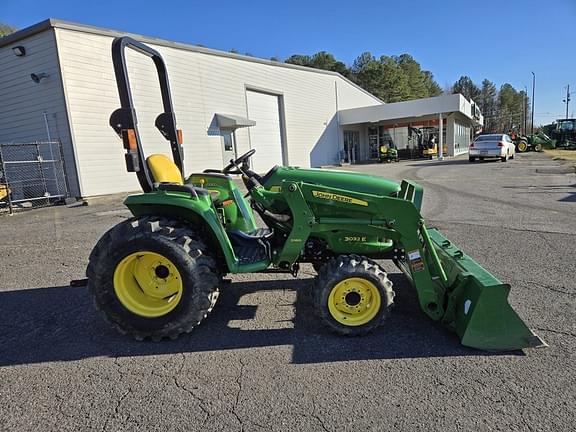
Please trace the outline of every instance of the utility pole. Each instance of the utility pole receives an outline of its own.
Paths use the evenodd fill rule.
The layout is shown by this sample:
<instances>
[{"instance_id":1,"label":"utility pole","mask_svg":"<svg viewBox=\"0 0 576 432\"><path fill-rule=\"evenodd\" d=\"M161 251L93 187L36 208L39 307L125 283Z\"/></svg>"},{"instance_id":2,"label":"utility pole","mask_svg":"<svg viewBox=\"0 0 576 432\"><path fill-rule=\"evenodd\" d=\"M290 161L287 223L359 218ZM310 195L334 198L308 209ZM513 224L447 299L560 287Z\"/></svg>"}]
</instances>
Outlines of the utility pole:
<instances>
[{"instance_id":1,"label":"utility pole","mask_svg":"<svg viewBox=\"0 0 576 432\"><path fill-rule=\"evenodd\" d=\"M526 86L524 86L524 90L523 107L523 135L527 135L527 129L526 131L527 125L527 90Z\"/></svg>"},{"instance_id":2,"label":"utility pole","mask_svg":"<svg viewBox=\"0 0 576 432\"><path fill-rule=\"evenodd\" d=\"M534 107L535 103L534 99L535 93L535 76L534 72L531 72L533 76L532 89L532 104L531 123L531 135L533 135L534 127Z\"/></svg>"},{"instance_id":3,"label":"utility pole","mask_svg":"<svg viewBox=\"0 0 576 432\"><path fill-rule=\"evenodd\" d=\"M562 101L566 103L566 114L565 118L568 119L569 106L570 98L570 87L568 83L567 88L566 95L566 99L565 99Z\"/></svg>"}]
</instances>

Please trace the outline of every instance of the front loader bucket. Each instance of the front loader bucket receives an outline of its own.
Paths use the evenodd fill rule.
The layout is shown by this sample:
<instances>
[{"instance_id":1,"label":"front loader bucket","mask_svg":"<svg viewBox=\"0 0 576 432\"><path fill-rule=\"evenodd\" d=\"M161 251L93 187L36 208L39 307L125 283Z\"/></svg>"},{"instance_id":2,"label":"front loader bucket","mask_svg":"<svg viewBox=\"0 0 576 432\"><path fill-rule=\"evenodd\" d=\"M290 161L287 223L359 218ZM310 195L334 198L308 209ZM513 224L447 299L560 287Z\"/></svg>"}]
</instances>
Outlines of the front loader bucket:
<instances>
[{"instance_id":1,"label":"front loader bucket","mask_svg":"<svg viewBox=\"0 0 576 432\"><path fill-rule=\"evenodd\" d=\"M428 229L428 234L446 275L448 289L446 294L448 301L445 314L442 319L443 323L454 329L460 338L463 345L484 350L506 351L532 347L538 347L547 346L543 340L528 328L508 302L508 297L510 290L510 285L502 283L472 259L466 255L435 229Z\"/></svg>"}]
</instances>

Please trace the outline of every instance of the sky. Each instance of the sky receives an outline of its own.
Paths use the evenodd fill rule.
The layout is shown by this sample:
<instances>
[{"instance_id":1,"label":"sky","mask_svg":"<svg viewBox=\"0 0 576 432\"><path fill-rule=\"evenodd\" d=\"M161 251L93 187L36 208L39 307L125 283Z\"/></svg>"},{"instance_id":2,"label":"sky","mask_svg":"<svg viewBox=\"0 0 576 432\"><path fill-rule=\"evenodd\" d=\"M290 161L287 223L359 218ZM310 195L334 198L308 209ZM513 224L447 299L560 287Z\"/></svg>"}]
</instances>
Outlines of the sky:
<instances>
[{"instance_id":1,"label":"sky","mask_svg":"<svg viewBox=\"0 0 576 432\"><path fill-rule=\"evenodd\" d=\"M420 63L423 69L431 71L442 88L451 85L462 75L469 75L478 86L485 77L499 86L509 82L518 90L526 88L530 97L532 93L532 72L536 75L535 96L535 124L545 124L565 116L566 85L570 84L572 95L569 114L576 117L576 0L501 0L465 1L461 0L427 1L297 0L277 2L273 1L229 0L210 1L182 0L149 1L145 0L0 0L0 22L22 29L48 18L54 18L223 50L233 49L259 57L284 59L293 54L311 54L326 50L349 66L361 52L369 51L376 56L409 53Z\"/></svg>"}]
</instances>

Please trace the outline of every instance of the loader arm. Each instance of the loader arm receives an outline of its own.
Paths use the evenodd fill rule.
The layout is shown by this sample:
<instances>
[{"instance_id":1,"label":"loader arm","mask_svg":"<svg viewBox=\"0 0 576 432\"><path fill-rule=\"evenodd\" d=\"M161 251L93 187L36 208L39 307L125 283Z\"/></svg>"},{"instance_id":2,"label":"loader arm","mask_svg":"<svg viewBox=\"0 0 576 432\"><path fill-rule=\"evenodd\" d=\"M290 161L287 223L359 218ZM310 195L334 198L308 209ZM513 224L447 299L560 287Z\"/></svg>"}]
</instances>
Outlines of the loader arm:
<instances>
[{"instance_id":1,"label":"loader arm","mask_svg":"<svg viewBox=\"0 0 576 432\"><path fill-rule=\"evenodd\" d=\"M293 227L286 241L274 258L275 264L287 267L297 261L302 247L308 238L316 234L347 229L352 225L361 226L363 232L392 240L398 254L396 263L416 289L421 308L432 320L439 321L457 333L464 345L487 350L511 350L546 345L543 341L530 330L526 326L506 301L511 287L501 282L455 246L435 229L427 229L419 210L422 200L422 189L420 185L404 180L396 196L380 196L301 182L284 181L280 192L269 192L260 188L251 195L265 206L276 199L279 193L283 196L293 216ZM364 218L341 217L315 217L313 209L315 205L326 205L327 200L340 209L348 209L352 212L362 207Z\"/></svg>"}]
</instances>

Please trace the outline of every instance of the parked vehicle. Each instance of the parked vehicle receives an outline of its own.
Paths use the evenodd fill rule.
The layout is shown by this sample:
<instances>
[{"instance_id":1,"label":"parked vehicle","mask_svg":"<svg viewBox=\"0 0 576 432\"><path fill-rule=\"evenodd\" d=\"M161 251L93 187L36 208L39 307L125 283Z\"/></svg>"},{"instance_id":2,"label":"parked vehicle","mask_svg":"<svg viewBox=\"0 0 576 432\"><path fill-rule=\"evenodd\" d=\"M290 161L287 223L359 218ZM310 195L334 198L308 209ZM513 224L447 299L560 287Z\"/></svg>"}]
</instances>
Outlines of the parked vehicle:
<instances>
[{"instance_id":1,"label":"parked vehicle","mask_svg":"<svg viewBox=\"0 0 576 432\"><path fill-rule=\"evenodd\" d=\"M506 162L509 159L513 159L515 155L515 146L509 135L505 134L488 134L479 136L469 145L469 161L473 162L477 159L482 160L490 158L500 158L502 162Z\"/></svg>"}]
</instances>

